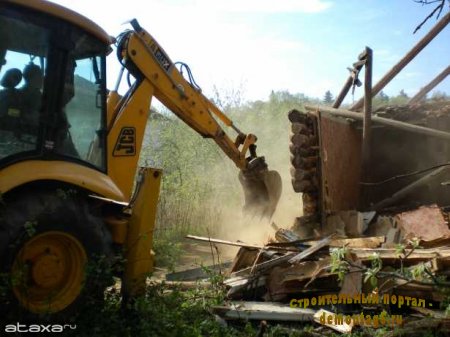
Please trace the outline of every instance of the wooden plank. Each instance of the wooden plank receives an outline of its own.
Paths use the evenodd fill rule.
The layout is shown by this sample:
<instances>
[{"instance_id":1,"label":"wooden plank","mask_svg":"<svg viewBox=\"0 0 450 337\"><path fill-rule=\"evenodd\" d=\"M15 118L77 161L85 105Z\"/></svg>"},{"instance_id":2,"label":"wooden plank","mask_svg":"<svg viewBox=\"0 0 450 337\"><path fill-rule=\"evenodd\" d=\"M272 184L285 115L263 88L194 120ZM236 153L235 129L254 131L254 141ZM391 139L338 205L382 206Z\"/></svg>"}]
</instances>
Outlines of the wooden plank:
<instances>
[{"instance_id":1,"label":"wooden plank","mask_svg":"<svg viewBox=\"0 0 450 337\"><path fill-rule=\"evenodd\" d=\"M258 245L250 244L242 242L229 241L207 237L203 237L191 235L187 235L185 238L198 241L220 244L233 246L250 248L259 249L264 249L269 247ZM285 250L292 250L292 249L288 247L272 246L271 245L270 249L287 251Z\"/></svg>"},{"instance_id":2,"label":"wooden plank","mask_svg":"<svg viewBox=\"0 0 450 337\"><path fill-rule=\"evenodd\" d=\"M243 269L237 272L231 274L231 276L241 276L248 275L251 273L262 272L269 269L288 261L290 259L296 255L295 253L288 253L288 254L263 262L259 264L254 265L254 266Z\"/></svg>"},{"instance_id":3,"label":"wooden plank","mask_svg":"<svg viewBox=\"0 0 450 337\"><path fill-rule=\"evenodd\" d=\"M345 246L351 248L376 248L381 246L385 241L385 236L378 236L374 237L368 237L354 238L332 239L329 245L331 247L340 247ZM313 245L316 241L308 241L303 244L309 245Z\"/></svg>"},{"instance_id":4,"label":"wooden plank","mask_svg":"<svg viewBox=\"0 0 450 337\"><path fill-rule=\"evenodd\" d=\"M226 245L242 247L250 248L261 249L264 247L260 245L249 244L242 242L236 242L224 240L216 239L208 237L203 237L191 235L187 235L186 238L188 239L205 242L212 243L222 244Z\"/></svg>"},{"instance_id":5,"label":"wooden plank","mask_svg":"<svg viewBox=\"0 0 450 337\"><path fill-rule=\"evenodd\" d=\"M235 301L226 306L215 306L212 308L213 312L225 319L254 320L281 321L297 321L295 322L304 321L312 321L316 310L299 308L293 308L285 304L269 302L251 302Z\"/></svg>"},{"instance_id":6,"label":"wooden plank","mask_svg":"<svg viewBox=\"0 0 450 337\"><path fill-rule=\"evenodd\" d=\"M336 234L333 234L319 241L315 244L296 255L291 258L288 262L292 264L297 263L307 257L313 254L319 250L330 244L332 237Z\"/></svg>"},{"instance_id":7,"label":"wooden plank","mask_svg":"<svg viewBox=\"0 0 450 337\"><path fill-rule=\"evenodd\" d=\"M450 247L442 247L444 248L422 249L417 249L409 255L407 260L427 260L436 258L437 260L441 260L450 259ZM351 248L350 252L354 253L358 259L367 260L375 253L379 254L380 258L385 259L397 259L399 255L396 251L396 249L388 248L379 248L375 249L365 248ZM411 249L406 249L407 254Z\"/></svg>"},{"instance_id":8,"label":"wooden plank","mask_svg":"<svg viewBox=\"0 0 450 337\"><path fill-rule=\"evenodd\" d=\"M232 273L248 267L254 264L255 260L257 259L259 250L251 248L243 247L241 247L237 253L233 261L230 271Z\"/></svg>"},{"instance_id":9,"label":"wooden plank","mask_svg":"<svg viewBox=\"0 0 450 337\"><path fill-rule=\"evenodd\" d=\"M354 254L349 254L349 260L352 262L353 266L349 266L348 272L345 274L344 279L342 283L341 289L339 293L348 296L352 296L360 294L362 291L362 287L363 273L359 267L363 267L361 262L356 258Z\"/></svg>"},{"instance_id":10,"label":"wooden plank","mask_svg":"<svg viewBox=\"0 0 450 337\"><path fill-rule=\"evenodd\" d=\"M224 282L224 284L230 287L227 294L227 298L242 298L242 292L248 290L254 289L265 286L267 281L266 276L256 276L246 277L240 276L242 277L234 277L229 279Z\"/></svg>"},{"instance_id":11,"label":"wooden plank","mask_svg":"<svg viewBox=\"0 0 450 337\"><path fill-rule=\"evenodd\" d=\"M341 333L351 333L353 326L353 320L351 324L347 324L344 320L341 324L336 324L336 318L338 315L332 312L322 309L321 309L315 313L313 319L314 317L314 321L320 324L328 327L332 329ZM339 316L342 317L345 315L341 314ZM331 317L332 319L329 318Z\"/></svg>"}]
</instances>

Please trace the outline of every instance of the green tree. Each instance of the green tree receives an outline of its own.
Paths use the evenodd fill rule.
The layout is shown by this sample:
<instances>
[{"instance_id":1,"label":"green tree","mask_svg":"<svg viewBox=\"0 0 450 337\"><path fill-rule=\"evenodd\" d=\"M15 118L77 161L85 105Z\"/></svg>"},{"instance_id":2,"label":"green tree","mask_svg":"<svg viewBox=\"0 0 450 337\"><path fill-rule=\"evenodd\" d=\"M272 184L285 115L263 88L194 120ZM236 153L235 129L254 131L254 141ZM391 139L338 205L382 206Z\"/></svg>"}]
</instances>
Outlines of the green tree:
<instances>
[{"instance_id":1,"label":"green tree","mask_svg":"<svg viewBox=\"0 0 450 337\"><path fill-rule=\"evenodd\" d=\"M389 103L393 105L400 105L407 104L409 100L409 97L404 90L405 89L402 89L397 96L391 98Z\"/></svg>"},{"instance_id":2,"label":"green tree","mask_svg":"<svg viewBox=\"0 0 450 337\"><path fill-rule=\"evenodd\" d=\"M323 103L327 105L331 105L334 101L334 98L332 94L329 90L327 90L324 96Z\"/></svg>"},{"instance_id":3,"label":"green tree","mask_svg":"<svg viewBox=\"0 0 450 337\"><path fill-rule=\"evenodd\" d=\"M437 90L432 93L431 98L432 100L437 101L447 100L449 98L447 94L446 93L442 91Z\"/></svg>"},{"instance_id":4,"label":"green tree","mask_svg":"<svg viewBox=\"0 0 450 337\"><path fill-rule=\"evenodd\" d=\"M389 96L382 91L379 94L374 97L372 102L373 108L374 109L387 105L390 103L390 99Z\"/></svg>"},{"instance_id":5,"label":"green tree","mask_svg":"<svg viewBox=\"0 0 450 337\"><path fill-rule=\"evenodd\" d=\"M400 97L409 98L409 97L405 91L403 90L405 89L401 89L399 93L399 95Z\"/></svg>"},{"instance_id":6,"label":"green tree","mask_svg":"<svg viewBox=\"0 0 450 337\"><path fill-rule=\"evenodd\" d=\"M389 96L382 91L377 95L379 97L382 102L388 103L389 101Z\"/></svg>"}]
</instances>

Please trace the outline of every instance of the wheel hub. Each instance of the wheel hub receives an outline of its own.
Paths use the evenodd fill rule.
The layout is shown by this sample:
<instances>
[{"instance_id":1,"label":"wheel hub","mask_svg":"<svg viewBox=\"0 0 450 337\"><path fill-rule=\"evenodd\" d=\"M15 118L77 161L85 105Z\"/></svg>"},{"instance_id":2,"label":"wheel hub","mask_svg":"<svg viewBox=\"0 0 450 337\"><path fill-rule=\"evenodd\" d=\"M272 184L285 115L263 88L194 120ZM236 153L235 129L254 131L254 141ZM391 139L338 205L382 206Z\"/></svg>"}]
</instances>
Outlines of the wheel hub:
<instances>
[{"instance_id":1,"label":"wheel hub","mask_svg":"<svg viewBox=\"0 0 450 337\"><path fill-rule=\"evenodd\" d=\"M14 293L22 306L35 313L53 313L63 310L77 299L81 291L84 278L84 268L87 261L87 257L84 247L77 238L68 233L56 231L49 231L35 236L25 243L15 258L11 274Z\"/></svg>"},{"instance_id":2,"label":"wheel hub","mask_svg":"<svg viewBox=\"0 0 450 337\"><path fill-rule=\"evenodd\" d=\"M64 268L61 263L60 259L56 256L52 254L46 254L43 256L41 256L33 263L31 272L32 280L36 285L42 288L50 289L59 285L64 278Z\"/></svg>"}]
</instances>

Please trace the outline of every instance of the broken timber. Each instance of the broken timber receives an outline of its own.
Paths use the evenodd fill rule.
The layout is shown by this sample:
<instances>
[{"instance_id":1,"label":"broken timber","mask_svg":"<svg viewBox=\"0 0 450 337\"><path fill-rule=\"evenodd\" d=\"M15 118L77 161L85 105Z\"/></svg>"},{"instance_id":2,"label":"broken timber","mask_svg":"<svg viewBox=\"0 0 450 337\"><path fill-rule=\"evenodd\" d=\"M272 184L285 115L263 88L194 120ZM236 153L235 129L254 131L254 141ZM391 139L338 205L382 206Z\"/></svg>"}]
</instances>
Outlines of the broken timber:
<instances>
[{"instance_id":1,"label":"broken timber","mask_svg":"<svg viewBox=\"0 0 450 337\"><path fill-rule=\"evenodd\" d=\"M288 262L292 264L297 263L307 257L316 252L322 248L329 245L334 234L331 235L321 240L314 245L310 247L298 254L291 258Z\"/></svg>"}]
</instances>

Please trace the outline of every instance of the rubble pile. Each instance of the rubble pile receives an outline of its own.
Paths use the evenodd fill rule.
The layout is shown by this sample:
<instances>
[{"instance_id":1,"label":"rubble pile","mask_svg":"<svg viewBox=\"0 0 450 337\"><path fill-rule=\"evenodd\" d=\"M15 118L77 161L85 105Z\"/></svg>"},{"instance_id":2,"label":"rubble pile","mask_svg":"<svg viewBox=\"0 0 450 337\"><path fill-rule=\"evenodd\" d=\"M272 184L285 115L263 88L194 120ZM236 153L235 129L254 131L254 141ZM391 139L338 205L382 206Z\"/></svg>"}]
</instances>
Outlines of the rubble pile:
<instances>
[{"instance_id":1,"label":"rubble pile","mask_svg":"<svg viewBox=\"0 0 450 337\"><path fill-rule=\"evenodd\" d=\"M210 245L229 245L241 247L232 262L227 265L224 282L227 293L227 302L212 309L223 321L247 320L314 324L314 337L334 333L369 332L367 336L421 336L431 331L433 335L450 336L450 230L449 226L450 198L450 168L449 155L450 101L423 101L404 106L387 106L375 111L371 118L374 123L371 133L372 141L363 147L363 115L348 110L304 105L306 112L292 110L287 114L291 124L290 148L292 188L302 195L303 212L290 229L279 228L274 223L274 236L264 245L190 236L190 239L206 242Z\"/></svg>"},{"instance_id":2,"label":"rubble pile","mask_svg":"<svg viewBox=\"0 0 450 337\"><path fill-rule=\"evenodd\" d=\"M220 244L241 246L232 263L227 266L224 284L227 288L227 301L222 305L213 308L213 312L225 320L246 320L288 322L300 322L314 325L327 331L347 333L361 329L387 328L393 331L401 327L406 331L417 324L428 329L438 329L450 334L450 324L445 312L450 283L448 279L448 267L450 263L450 231L441 209L434 205L390 216L372 217L371 225L384 232L388 226L396 231L395 235L388 231L383 235L349 238L333 233L322 238L302 238L292 230L276 228L275 237L264 246L191 236L187 238L207 242L212 245ZM418 230L421 240L414 235L413 230ZM428 226L423 226L424 219L428 220ZM419 336L424 332L416 327ZM416 323L423 320L423 324Z\"/></svg>"}]
</instances>

